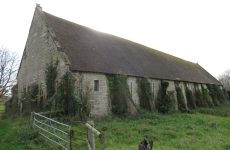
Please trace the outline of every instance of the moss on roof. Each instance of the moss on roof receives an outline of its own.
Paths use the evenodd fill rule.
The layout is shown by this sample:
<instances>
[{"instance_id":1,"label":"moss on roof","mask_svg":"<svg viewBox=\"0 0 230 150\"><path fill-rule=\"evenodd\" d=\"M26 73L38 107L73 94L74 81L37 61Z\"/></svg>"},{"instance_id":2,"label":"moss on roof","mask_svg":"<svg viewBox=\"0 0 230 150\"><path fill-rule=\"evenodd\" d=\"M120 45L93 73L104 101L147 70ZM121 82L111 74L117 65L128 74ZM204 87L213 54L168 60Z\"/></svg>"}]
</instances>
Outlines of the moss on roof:
<instances>
[{"instance_id":1,"label":"moss on roof","mask_svg":"<svg viewBox=\"0 0 230 150\"><path fill-rule=\"evenodd\" d=\"M48 25L52 28L56 35L64 51L68 57L70 61L70 69L73 71L81 71L96 72L112 74L116 74L123 70L127 75L138 76L146 76L152 78L184 81L200 83L209 83L222 84L199 65L173 56L153 49L137 43L121 38L108 34L100 32L94 30L71 22L54 16L44 12Z\"/></svg>"}]
</instances>

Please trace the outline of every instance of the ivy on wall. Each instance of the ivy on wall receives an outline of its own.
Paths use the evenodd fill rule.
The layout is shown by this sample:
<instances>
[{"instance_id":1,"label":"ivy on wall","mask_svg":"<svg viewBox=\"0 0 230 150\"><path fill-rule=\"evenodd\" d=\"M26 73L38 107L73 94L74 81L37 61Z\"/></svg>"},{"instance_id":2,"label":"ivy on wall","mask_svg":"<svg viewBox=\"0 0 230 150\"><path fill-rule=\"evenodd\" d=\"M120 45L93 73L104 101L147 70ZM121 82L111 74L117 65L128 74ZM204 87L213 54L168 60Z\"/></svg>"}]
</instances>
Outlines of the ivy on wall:
<instances>
[{"instance_id":1,"label":"ivy on wall","mask_svg":"<svg viewBox=\"0 0 230 150\"><path fill-rule=\"evenodd\" d=\"M183 94L182 91L181 87L179 86L179 82L175 82L175 87L177 94L178 108L179 110L184 111L186 108L185 99Z\"/></svg>"},{"instance_id":2,"label":"ivy on wall","mask_svg":"<svg viewBox=\"0 0 230 150\"><path fill-rule=\"evenodd\" d=\"M47 99L49 99L54 95L55 91L55 81L57 74L57 70L58 62L60 61L56 60L54 63L52 60L50 62L46 64L45 77L45 81L47 89Z\"/></svg>"},{"instance_id":3,"label":"ivy on wall","mask_svg":"<svg viewBox=\"0 0 230 150\"><path fill-rule=\"evenodd\" d=\"M27 87L27 91L26 92L22 92L22 96L23 95L21 99L20 98L20 102L24 105L21 106L23 106L22 110L25 112L37 111L39 109L38 105L40 100L39 97L39 93L38 93L39 91L38 86L37 84L33 84Z\"/></svg>"},{"instance_id":4,"label":"ivy on wall","mask_svg":"<svg viewBox=\"0 0 230 150\"><path fill-rule=\"evenodd\" d=\"M203 104L204 102L203 107L215 108L213 107L215 107L209 94L208 90L203 87L203 85L201 85L202 89L203 97Z\"/></svg>"},{"instance_id":5,"label":"ivy on wall","mask_svg":"<svg viewBox=\"0 0 230 150\"><path fill-rule=\"evenodd\" d=\"M229 96L225 88L223 88L224 95L226 100L229 101Z\"/></svg>"},{"instance_id":6,"label":"ivy on wall","mask_svg":"<svg viewBox=\"0 0 230 150\"><path fill-rule=\"evenodd\" d=\"M202 103L203 99L203 95L201 90L199 89L198 84L194 83L195 91L195 96L196 106L201 107L203 107L203 101Z\"/></svg>"},{"instance_id":7,"label":"ivy on wall","mask_svg":"<svg viewBox=\"0 0 230 150\"><path fill-rule=\"evenodd\" d=\"M218 101L217 91L215 91L213 86L215 86L211 84L207 84L207 87L209 91L209 95L210 95L213 101L214 106L219 106L220 104L219 99Z\"/></svg>"},{"instance_id":8,"label":"ivy on wall","mask_svg":"<svg viewBox=\"0 0 230 150\"><path fill-rule=\"evenodd\" d=\"M222 103L227 102L224 95L223 90L221 90L219 86L215 84L214 83L213 88L215 92L216 90L217 98L221 104Z\"/></svg>"},{"instance_id":9,"label":"ivy on wall","mask_svg":"<svg viewBox=\"0 0 230 150\"><path fill-rule=\"evenodd\" d=\"M196 109L196 104L195 99L192 92L188 87L186 82L184 82L185 92L187 100L187 106L191 109Z\"/></svg>"},{"instance_id":10,"label":"ivy on wall","mask_svg":"<svg viewBox=\"0 0 230 150\"><path fill-rule=\"evenodd\" d=\"M121 115L127 113L131 114L135 114L136 112L136 108L134 103L132 99L131 92L130 94L129 88L127 82L127 75L126 75L123 73L114 75L108 74L106 74L107 79L107 83L109 90L109 95L111 100L112 106L112 111L114 114Z\"/></svg>"},{"instance_id":11,"label":"ivy on wall","mask_svg":"<svg viewBox=\"0 0 230 150\"><path fill-rule=\"evenodd\" d=\"M47 101L46 106L46 107L48 110L55 109L61 110L63 112L65 116L68 115L72 116L77 115L81 118L84 116L89 114L90 110L89 109L88 100L89 98L90 92L89 90L86 94L83 89L78 89L81 90L77 92L77 95L75 95L74 89L75 81L76 81L73 75L69 72L67 72L61 79L57 86L57 90L55 94Z\"/></svg>"},{"instance_id":12,"label":"ivy on wall","mask_svg":"<svg viewBox=\"0 0 230 150\"><path fill-rule=\"evenodd\" d=\"M157 112L157 111L154 104L154 100L153 93L151 89L150 82L148 81L148 77L144 77L142 78L138 78L136 81L138 87L138 91L137 92L139 97L140 103L140 107L142 107L142 108L152 112Z\"/></svg>"},{"instance_id":13,"label":"ivy on wall","mask_svg":"<svg viewBox=\"0 0 230 150\"><path fill-rule=\"evenodd\" d=\"M77 115L82 119L82 117L89 114L90 112L90 107L88 101L90 97L90 94L91 90L81 89L83 88L78 88L76 94L74 93L76 79L75 78L70 72L66 72L64 76L62 77L57 85L56 92L55 91L55 87L56 83L55 82L57 74L57 69L58 63L58 59L54 64L51 60L51 62L47 64L45 73L46 77L47 94L47 98L48 100L45 105L47 110L55 110L57 109L62 111L64 115L68 115L72 116ZM81 83L83 79L79 78L79 83Z\"/></svg>"},{"instance_id":14,"label":"ivy on wall","mask_svg":"<svg viewBox=\"0 0 230 150\"><path fill-rule=\"evenodd\" d=\"M169 86L169 82L167 81L162 81L161 84L161 86L160 86L157 98L157 108L159 111L160 112L164 114L169 112L171 109L172 108L174 107L175 99L171 96L168 94L167 93L167 87Z\"/></svg>"}]
</instances>

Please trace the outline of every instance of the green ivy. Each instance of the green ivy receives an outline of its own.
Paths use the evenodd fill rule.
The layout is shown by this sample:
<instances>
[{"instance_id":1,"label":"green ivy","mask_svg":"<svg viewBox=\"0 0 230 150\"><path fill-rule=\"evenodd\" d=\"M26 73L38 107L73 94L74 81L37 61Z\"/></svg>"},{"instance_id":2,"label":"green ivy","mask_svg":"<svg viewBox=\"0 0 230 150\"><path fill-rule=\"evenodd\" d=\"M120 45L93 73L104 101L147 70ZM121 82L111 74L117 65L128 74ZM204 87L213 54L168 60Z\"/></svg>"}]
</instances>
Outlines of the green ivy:
<instances>
[{"instance_id":1,"label":"green ivy","mask_svg":"<svg viewBox=\"0 0 230 150\"><path fill-rule=\"evenodd\" d=\"M169 82L167 81L162 81L161 84L161 88L160 86L159 92L157 98L157 107L159 111L160 112L164 114L169 112L172 107L172 103L173 101L175 102L175 100L172 100L174 99L169 95L168 95L166 91L167 91L167 87L169 86Z\"/></svg>"},{"instance_id":2,"label":"green ivy","mask_svg":"<svg viewBox=\"0 0 230 150\"><path fill-rule=\"evenodd\" d=\"M224 95L226 100L229 101L229 96L225 88L223 88Z\"/></svg>"},{"instance_id":3,"label":"green ivy","mask_svg":"<svg viewBox=\"0 0 230 150\"><path fill-rule=\"evenodd\" d=\"M57 59L55 63L53 63L52 59L50 62L46 64L45 77L45 81L47 89L47 99L49 99L54 95L55 91L55 81L57 74L57 70L58 62L59 62Z\"/></svg>"},{"instance_id":4,"label":"green ivy","mask_svg":"<svg viewBox=\"0 0 230 150\"><path fill-rule=\"evenodd\" d=\"M133 108L129 108L128 102L131 102L131 105L133 105L135 110L133 110L135 112L136 110L135 105L132 99L131 92L130 94L129 88L127 82L127 75L126 75L122 73L120 74L113 75L111 74L106 74L108 87L109 87L109 95L111 100L112 106L112 111L114 114L121 115L127 113L128 113L127 109L131 109L132 112L132 109Z\"/></svg>"},{"instance_id":5,"label":"green ivy","mask_svg":"<svg viewBox=\"0 0 230 150\"><path fill-rule=\"evenodd\" d=\"M211 84L207 84L207 87L209 91L209 95L210 95L213 101L214 106L219 106L220 104L220 103L217 98L217 91L215 91L213 86L215 86Z\"/></svg>"},{"instance_id":6,"label":"green ivy","mask_svg":"<svg viewBox=\"0 0 230 150\"><path fill-rule=\"evenodd\" d=\"M183 96L182 90L179 85L179 83L176 83L175 86L177 94L178 108L178 109L182 111L186 110L186 107L184 95Z\"/></svg>"},{"instance_id":7,"label":"green ivy","mask_svg":"<svg viewBox=\"0 0 230 150\"><path fill-rule=\"evenodd\" d=\"M215 107L209 94L207 89L204 88L202 84L201 87L202 87L203 99L203 107L207 107L208 109L208 107L213 108Z\"/></svg>"},{"instance_id":8,"label":"green ivy","mask_svg":"<svg viewBox=\"0 0 230 150\"><path fill-rule=\"evenodd\" d=\"M138 92L137 92L139 97L140 103L140 107L142 107L142 108L152 112L157 112L154 104L153 92L151 90L150 82L148 81L148 77L144 77L142 78L138 78L136 81L138 88Z\"/></svg>"},{"instance_id":9,"label":"green ivy","mask_svg":"<svg viewBox=\"0 0 230 150\"><path fill-rule=\"evenodd\" d=\"M223 90L221 90L219 86L216 84L213 85L214 91L218 92L217 93L217 99L218 99L220 103L222 103L226 102L226 100L224 95Z\"/></svg>"},{"instance_id":10,"label":"green ivy","mask_svg":"<svg viewBox=\"0 0 230 150\"><path fill-rule=\"evenodd\" d=\"M71 73L67 72L62 78L60 82L59 84L58 82L57 90L55 94L47 101L46 106L47 109L50 110L53 108L54 109L58 109L63 111L64 115L75 115L77 111L77 100L74 93L74 87L75 79ZM54 104L55 102L55 106Z\"/></svg>"},{"instance_id":11,"label":"green ivy","mask_svg":"<svg viewBox=\"0 0 230 150\"><path fill-rule=\"evenodd\" d=\"M184 82L185 91L187 100L187 106L191 109L196 109L196 104L195 99L192 92L188 87L186 82Z\"/></svg>"},{"instance_id":12,"label":"green ivy","mask_svg":"<svg viewBox=\"0 0 230 150\"><path fill-rule=\"evenodd\" d=\"M203 95L201 90L199 89L198 84L194 83L195 91L195 96L196 106L201 107L203 107Z\"/></svg>"}]
</instances>

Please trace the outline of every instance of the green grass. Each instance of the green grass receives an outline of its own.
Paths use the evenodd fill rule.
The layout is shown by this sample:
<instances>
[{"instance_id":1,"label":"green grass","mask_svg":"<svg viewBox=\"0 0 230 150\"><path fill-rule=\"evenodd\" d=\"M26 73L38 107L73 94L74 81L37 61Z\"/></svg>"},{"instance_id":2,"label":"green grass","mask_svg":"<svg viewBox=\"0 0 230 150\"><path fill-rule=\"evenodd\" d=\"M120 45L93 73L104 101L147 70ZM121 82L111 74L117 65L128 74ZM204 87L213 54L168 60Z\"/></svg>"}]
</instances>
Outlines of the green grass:
<instances>
[{"instance_id":1,"label":"green grass","mask_svg":"<svg viewBox=\"0 0 230 150\"><path fill-rule=\"evenodd\" d=\"M106 132L106 141L105 146L106 150L138 150L139 143L145 138L153 141L153 147L157 150L189 149L193 150L200 149L222 150L230 149L230 105L224 105L220 107L211 109L207 108L199 108L195 110L184 113L177 112L179 113L165 115L159 114L151 114L143 110L139 110L139 115L135 116L129 116L119 117L111 115L105 118L91 118L94 122L97 130ZM25 140L27 142L22 143L23 131L29 130L29 117L18 117L20 118L11 119L11 118L0 120L0 142L1 144L0 149L59 149L59 146L54 144L50 144L53 148L47 145L49 142L40 136ZM82 124L73 124L72 129L83 132L87 132L87 128ZM75 132L75 137L86 139L86 136ZM85 141L73 140L73 142L86 146ZM99 149L99 138L95 136L96 149ZM67 132L68 128L56 126ZM84 148L73 146L79 150L83 150ZM67 137L63 134L57 133L64 138ZM26 134L31 136L37 133L30 134L26 132ZM66 119L67 124L69 119Z\"/></svg>"},{"instance_id":2,"label":"green grass","mask_svg":"<svg viewBox=\"0 0 230 150\"><path fill-rule=\"evenodd\" d=\"M4 110L4 102L0 102L0 110Z\"/></svg>"},{"instance_id":3,"label":"green grass","mask_svg":"<svg viewBox=\"0 0 230 150\"><path fill-rule=\"evenodd\" d=\"M0 102L0 117L4 111L5 108L4 103L5 102Z\"/></svg>"}]
</instances>

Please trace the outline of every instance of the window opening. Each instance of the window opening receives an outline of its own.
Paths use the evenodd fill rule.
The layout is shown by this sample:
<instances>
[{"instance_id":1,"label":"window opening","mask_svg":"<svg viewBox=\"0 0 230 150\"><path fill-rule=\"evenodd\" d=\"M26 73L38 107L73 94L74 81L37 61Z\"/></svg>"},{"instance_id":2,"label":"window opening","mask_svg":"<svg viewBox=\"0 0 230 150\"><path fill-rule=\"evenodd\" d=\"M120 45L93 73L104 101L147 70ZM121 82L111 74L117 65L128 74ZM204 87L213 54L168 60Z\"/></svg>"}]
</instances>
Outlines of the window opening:
<instances>
[{"instance_id":1,"label":"window opening","mask_svg":"<svg viewBox=\"0 0 230 150\"><path fill-rule=\"evenodd\" d=\"M94 91L99 91L99 80L94 80Z\"/></svg>"}]
</instances>

